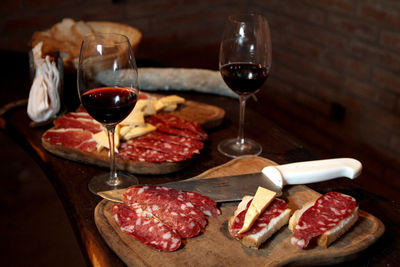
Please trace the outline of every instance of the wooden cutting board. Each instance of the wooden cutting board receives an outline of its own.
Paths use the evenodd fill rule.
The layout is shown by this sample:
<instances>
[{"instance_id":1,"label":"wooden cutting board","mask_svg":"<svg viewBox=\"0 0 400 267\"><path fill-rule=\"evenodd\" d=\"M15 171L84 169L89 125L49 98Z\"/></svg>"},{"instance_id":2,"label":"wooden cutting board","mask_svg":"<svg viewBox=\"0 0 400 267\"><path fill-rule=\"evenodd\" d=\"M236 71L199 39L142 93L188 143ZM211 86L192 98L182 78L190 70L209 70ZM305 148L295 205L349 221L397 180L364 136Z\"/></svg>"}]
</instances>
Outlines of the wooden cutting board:
<instances>
[{"instance_id":1,"label":"wooden cutting board","mask_svg":"<svg viewBox=\"0 0 400 267\"><path fill-rule=\"evenodd\" d=\"M328 264L339 263L354 258L358 253L372 244L383 234L385 227L379 219L368 213L360 210L360 217L356 224L343 236L327 248L316 247L305 250L298 249L289 243L291 233L286 225L268 240L257 250L252 249L242 246L240 242L232 238L228 232L228 218L233 215L238 203L225 203L220 206L221 215L216 218L208 217L208 224L203 233L196 237L184 240L184 246L174 252L160 252L146 246L120 231L112 218L111 209L113 203L103 200L97 206L95 210L95 221L98 228L105 241L128 266L251 266L278 266L290 263L305 265ZM230 161L225 164L209 170L192 179L203 179L227 175L234 175L261 171L262 167L275 164L264 158L252 156L244 156ZM301 207L304 203L316 199L320 194L303 185L285 188L282 198L288 202L288 207L293 211Z\"/></svg>"},{"instance_id":2,"label":"wooden cutting board","mask_svg":"<svg viewBox=\"0 0 400 267\"><path fill-rule=\"evenodd\" d=\"M223 120L225 116L225 111L219 107L198 102L188 100L176 110L169 113L186 120L200 123L205 131L206 130L218 126ZM143 162L123 159L116 157L116 166L118 170L126 171L137 174L165 174L178 171L185 167L191 163L191 159L180 162L165 162L159 163ZM109 167L109 163L108 150L104 150L100 152L95 151L89 152L68 147L50 144L43 139L42 140L42 146L48 151L63 158L75 161L96 165L102 167Z\"/></svg>"}]
</instances>

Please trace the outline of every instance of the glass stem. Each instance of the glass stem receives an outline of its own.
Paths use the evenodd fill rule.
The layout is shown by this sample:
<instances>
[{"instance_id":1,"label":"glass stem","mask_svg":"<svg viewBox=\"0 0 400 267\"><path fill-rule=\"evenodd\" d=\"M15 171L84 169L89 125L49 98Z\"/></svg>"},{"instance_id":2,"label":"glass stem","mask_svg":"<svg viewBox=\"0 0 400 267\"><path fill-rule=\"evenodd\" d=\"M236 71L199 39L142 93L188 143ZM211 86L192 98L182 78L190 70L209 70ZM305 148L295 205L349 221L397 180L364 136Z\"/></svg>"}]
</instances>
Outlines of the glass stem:
<instances>
[{"instance_id":1,"label":"glass stem","mask_svg":"<svg viewBox=\"0 0 400 267\"><path fill-rule=\"evenodd\" d=\"M106 127L107 129L109 145L110 167L110 176L108 181L107 182L108 185L114 186L118 185L119 182L117 178L117 175L115 163L115 143L114 139L115 131L115 125L107 125Z\"/></svg>"},{"instance_id":2,"label":"glass stem","mask_svg":"<svg viewBox=\"0 0 400 267\"><path fill-rule=\"evenodd\" d=\"M245 115L245 111L246 103L248 96L240 95L239 96L240 109L239 116L239 128L237 140L237 144L241 147L243 146L245 141L244 134L244 127Z\"/></svg>"}]
</instances>

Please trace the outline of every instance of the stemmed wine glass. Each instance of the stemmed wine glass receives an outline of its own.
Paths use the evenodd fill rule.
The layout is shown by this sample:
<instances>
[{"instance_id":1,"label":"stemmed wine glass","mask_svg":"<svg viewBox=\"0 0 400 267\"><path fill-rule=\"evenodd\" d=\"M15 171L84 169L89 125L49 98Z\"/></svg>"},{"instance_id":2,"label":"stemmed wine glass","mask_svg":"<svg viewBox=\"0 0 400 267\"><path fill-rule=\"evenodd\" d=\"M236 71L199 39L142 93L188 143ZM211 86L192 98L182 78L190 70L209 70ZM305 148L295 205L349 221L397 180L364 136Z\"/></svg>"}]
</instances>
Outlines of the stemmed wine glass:
<instances>
[{"instance_id":1,"label":"stemmed wine glass","mask_svg":"<svg viewBox=\"0 0 400 267\"><path fill-rule=\"evenodd\" d=\"M117 172L115 162L115 153L114 134L116 125L129 115L136 103L139 94L138 85L138 74L135 59L131 45L128 38L123 35L111 33L97 33L85 37L82 43L79 60L77 80L78 80L78 92L81 103L88 113L97 121L103 124L107 130L109 143L110 169L110 173L93 177L90 181L88 186L90 191L96 194L102 191L124 188L138 183L137 179L133 176ZM102 80L98 77L107 75L107 84L103 84ZM125 75L119 75L122 71Z\"/></svg>"},{"instance_id":2,"label":"stemmed wine glass","mask_svg":"<svg viewBox=\"0 0 400 267\"><path fill-rule=\"evenodd\" d=\"M230 157L237 157L243 155L259 155L262 150L261 145L254 141L244 137L244 124L246 100L253 94L258 91L267 79L271 65L271 43L269 27L267 20L263 16L253 13L248 13L230 16L224 31L222 40L220 45L219 62L219 66L220 72L225 82L229 88L238 94L240 105L239 128L237 137L224 140L218 145L218 150L223 154Z\"/></svg>"}]
</instances>

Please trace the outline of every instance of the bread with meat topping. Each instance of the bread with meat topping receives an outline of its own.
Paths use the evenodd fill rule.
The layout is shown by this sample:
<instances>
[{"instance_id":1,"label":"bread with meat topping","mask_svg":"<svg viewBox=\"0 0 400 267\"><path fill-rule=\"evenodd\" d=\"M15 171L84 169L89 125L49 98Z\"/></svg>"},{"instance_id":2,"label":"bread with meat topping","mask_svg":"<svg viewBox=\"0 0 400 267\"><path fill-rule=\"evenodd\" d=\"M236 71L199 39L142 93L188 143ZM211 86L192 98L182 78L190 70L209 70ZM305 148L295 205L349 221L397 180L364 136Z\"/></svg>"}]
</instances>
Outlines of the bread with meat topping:
<instances>
[{"instance_id":1,"label":"bread with meat topping","mask_svg":"<svg viewBox=\"0 0 400 267\"><path fill-rule=\"evenodd\" d=\"M317 238L316 241L319 246L327 248L329 245L335 241L346 232L351 228L358 219L358 207L356 207L351 215L341 221L334 227L324 233ZM299 221L303 213L314 205L315 201L305 203L302 208L294 212L289 221L288 227L290 231L294 232L295 228Z\"/></svg>"}]
</instances>

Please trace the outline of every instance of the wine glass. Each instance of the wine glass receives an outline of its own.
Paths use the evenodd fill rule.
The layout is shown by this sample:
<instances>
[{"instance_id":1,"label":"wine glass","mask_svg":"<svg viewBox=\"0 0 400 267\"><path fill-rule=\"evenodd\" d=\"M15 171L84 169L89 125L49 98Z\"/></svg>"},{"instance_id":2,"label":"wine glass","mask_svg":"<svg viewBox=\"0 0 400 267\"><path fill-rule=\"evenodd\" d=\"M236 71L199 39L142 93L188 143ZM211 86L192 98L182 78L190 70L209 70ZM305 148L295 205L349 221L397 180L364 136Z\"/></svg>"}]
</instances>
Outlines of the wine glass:
<instances>
[{"instance_id":1,"label":"wine glass","mask_svg":"<svg viewBox=\"0 0 400 267\"><path fill-rule=\"evenodd\" d=\"M92 178L89 183L89 190L94 193L128 187L138 183L136 177L124 174L116 171L114 135L116 125L129 115L136 103L139 94L138 85L138 74L135 59L131 45L128 38L123 35L111 33L96 33L85 37L82 43L79 60L77 80L78 80L78 92L81 103L88 113L97 121L103 124L107 130L109 143L110 169L109 174L99 175ZM107 83L106 85L99 77L107 76Z\"/></svg>"},{"instance_id":2,"label":"wine glass","mask_svg":"<svg viewBox=\"0 0 400 267\"><path fill-rule=\"evenodd\" d=\"M237 137L224 140L219 143L218 150L225 155L234 158L243 155L259 155L262 150L261 145L250 139L244 137L244 130L245 108L247 99L258 91L267 79L271 65L271 43L269 27L267 20L263 16L252 13L247 13L245 14L233 15L229 17L224 31L222 40L220 44L219 63L219 67L221 75L228 87L238 95L240 106L239 125L239 129Z\"/></svg>"}]
</instances>

